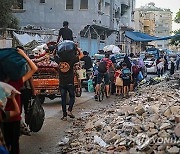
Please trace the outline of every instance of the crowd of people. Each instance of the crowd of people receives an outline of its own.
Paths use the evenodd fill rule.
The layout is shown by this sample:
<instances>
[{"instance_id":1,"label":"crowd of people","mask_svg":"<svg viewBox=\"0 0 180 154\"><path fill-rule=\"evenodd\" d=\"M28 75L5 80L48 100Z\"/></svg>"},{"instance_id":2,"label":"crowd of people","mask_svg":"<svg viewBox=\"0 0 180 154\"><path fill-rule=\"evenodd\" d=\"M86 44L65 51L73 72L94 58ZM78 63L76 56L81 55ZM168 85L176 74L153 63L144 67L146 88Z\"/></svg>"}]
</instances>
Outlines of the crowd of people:
<instances>
[{"instance_id":1,"label":"crowd of people","mask_svg":"<svg viewBox=\"0 0 180 154\"><path fill-rule=\"evenodd\" d=\"M109 53L105 53L105 58L102 59L98 61L96 61L94 66L93 71L95 83L95 100L99 99L98 98L99 87L103 79L106 86L106 91L107 99L110 95L110 90L112 94L114 90L117 96L122 96L126 98L129 97L128 93L129 91L133 91L135 86L137 85L138 81L140 81L144 78L142 72L144 66L144 62L140 59L136 60L132 60L132 59L134 56L134 54L130 54L129 58L127 55L126 55L121 63L117 64L114 61L114 64L110 58L110 51ZM111 83L111 89L109 88L110 86ZM111 74L113 74L113 78L112 76ZM115 90L112 89L114 88Z\"/></svg>"}]
</instances>

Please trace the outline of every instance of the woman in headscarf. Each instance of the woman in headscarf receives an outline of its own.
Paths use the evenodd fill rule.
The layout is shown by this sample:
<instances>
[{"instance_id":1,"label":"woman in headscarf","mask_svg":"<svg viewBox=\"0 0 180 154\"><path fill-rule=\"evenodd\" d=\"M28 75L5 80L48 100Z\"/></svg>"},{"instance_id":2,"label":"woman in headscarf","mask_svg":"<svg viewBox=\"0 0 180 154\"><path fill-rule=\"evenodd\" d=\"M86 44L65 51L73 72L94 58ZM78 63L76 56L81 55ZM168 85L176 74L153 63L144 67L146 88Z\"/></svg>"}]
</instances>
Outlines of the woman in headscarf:
<instances>
[{"instance_id":1,"label":"woman in headscarf","mask_svg":"<svg viewBox=\"0 0 180 154\"><path fill-rule=\"evenodd\" d=\"M131 67L132 65L127 55L124 57L124 63L126 63L128 69L129 68L131 71Z\"/></svg>"}]
</instances>

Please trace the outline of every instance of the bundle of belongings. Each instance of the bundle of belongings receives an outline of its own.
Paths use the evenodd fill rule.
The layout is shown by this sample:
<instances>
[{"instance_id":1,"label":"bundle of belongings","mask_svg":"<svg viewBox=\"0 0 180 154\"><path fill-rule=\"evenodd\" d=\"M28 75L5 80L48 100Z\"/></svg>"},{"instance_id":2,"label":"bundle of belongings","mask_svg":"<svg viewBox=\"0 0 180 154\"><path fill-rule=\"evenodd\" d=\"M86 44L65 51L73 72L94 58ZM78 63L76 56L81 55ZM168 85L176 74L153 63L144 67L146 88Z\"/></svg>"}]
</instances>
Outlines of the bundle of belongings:
<instances>
[{"instance_id":1,"label":"bundle of belongings","mask_svg":"<svg viewBox=\"0 0 180 154\"><path fill-rule=\"evenodd\" d=\"M15 81L21 78L26 72L26 61L17 51L17 49L13 48L2 48L4 49L0 49L0 76L1 80L4 76L8 76L10 79L11 80Z\"/></svg>"},{"instance_id":2,"label":"bundle of belongings","mask_svg":"<svg viewBox=\"0 0 180 154\"><path fill-rule=\"evenodd\" d=\"M8 84L3 82L0 82L0 102L2 102L3 107L5 107L7 102L7 98L11 96L12 92L16 93L17 94L22 94L20 92L15 89L15 88Z\"/></svg>"},{"instance_id":3,"label":"bundle of belongings","mask_svg":"<svg viewBox=\"0 0 180 154\"><path fill-rule=\"evenodd\" d=\"M47 44L43 44L39 46L38 45L35 49L31 50L33 51L34 58L33 56L33 61L37 64L38 68L42 68L47 67L52 68L56 68L58 67L57 63L54 62L53 58L52 58L55 51L55 47L53 48L54 47L50 44L51 45Z\"/></svg>"}]
</instances>

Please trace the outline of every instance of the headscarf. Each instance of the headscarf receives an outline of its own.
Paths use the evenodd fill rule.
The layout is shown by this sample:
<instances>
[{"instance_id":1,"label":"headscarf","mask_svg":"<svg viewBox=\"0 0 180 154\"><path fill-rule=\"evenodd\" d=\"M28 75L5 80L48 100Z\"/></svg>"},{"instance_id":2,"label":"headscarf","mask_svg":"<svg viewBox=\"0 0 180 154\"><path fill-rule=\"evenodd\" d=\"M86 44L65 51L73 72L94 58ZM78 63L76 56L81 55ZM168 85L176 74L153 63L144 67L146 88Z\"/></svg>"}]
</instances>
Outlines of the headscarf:
<instances>
[{"instance_id":1,"label":"headscarf","mask_svg":"<svg viewBox=\"0 0 180 154\"><path fill-rule=\"evenodd\" d=\"M132 65L127 55L124 57L124 63L126 63L128 69L129 68L131 71L131 67Z\"/></svg>"}]
</instances>

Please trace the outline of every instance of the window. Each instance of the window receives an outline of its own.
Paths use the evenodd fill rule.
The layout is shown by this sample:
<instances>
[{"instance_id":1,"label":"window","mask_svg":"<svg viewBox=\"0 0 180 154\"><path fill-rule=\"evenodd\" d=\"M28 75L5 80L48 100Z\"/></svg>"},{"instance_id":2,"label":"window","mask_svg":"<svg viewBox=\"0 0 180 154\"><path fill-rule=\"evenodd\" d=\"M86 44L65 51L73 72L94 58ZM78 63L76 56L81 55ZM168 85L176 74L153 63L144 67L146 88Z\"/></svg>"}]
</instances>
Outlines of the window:
<instances>
[{"instance_id":1,"label":"window","mask_svg":"<svg viewBox=\"0 0 180 154\"><path fill-rule=\"evenodd\" d=\"M45 0L40 0L40 3L45 3Z\"/></svg>"},{"instance_id":2,"label":"window","mask_svg":"<svg viewBox=\"0 0 180 154\"><path fill-rule=\"evenodd\" d=\"M12 7L12 9L23 9L23 0L14 0Z\"/></svg>"},{"instance_id":3,"label":"window","mask_svg":"<svg viewBox=\"0 0 180 154\"><path fill-rule=\"evenodd\" d=\"M80 9L88 9L88 0L81 0L80 3Z\"/></svg>"},{"instance_id":4,"label":"window","mask_svg":"<svg viewBox=\"0 0 180 154\"><path fill-rule=\"evenodd\" d=\"M72 10L73 8L73 0L66 0L66 10Z\"/></svg>"},{"instance_id":5,"label":"window","mask_svg":"<svg viewBox=\"0 0 180 154\"><path fill-rule=\"evenodd\" d=\"M105 2L105 13L106 15L110 15L110 3Z\"/></svg>"}]
</instances>

